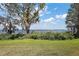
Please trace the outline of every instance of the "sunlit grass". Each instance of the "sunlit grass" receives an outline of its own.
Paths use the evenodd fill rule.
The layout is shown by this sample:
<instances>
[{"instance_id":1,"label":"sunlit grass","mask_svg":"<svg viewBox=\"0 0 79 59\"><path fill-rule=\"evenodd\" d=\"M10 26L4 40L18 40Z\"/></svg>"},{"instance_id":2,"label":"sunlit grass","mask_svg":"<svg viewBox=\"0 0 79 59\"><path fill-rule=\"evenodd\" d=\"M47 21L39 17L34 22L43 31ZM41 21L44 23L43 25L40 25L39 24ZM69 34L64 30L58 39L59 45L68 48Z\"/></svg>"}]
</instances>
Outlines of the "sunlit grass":
<instances>
[{"instance_id":1,"label":"sunlit grass","mask_svg":"<svg viewBox=\"0 0 79 59\"><path fill-rule=\"evenodd\" d=\"M41 55L39 56L43 55L42 56L46 55L49 56L47 55L52 56L57 55L61 56L65 55L69 56L70 55L79 55L79 39L69 40L35 40L30 39L26 40L0 40L0 55L7 55L5 56L10 55L19 56L17 55L23 56L21 55L25 56L23 55L27 56L30 55L28 56L34 55L32 56L36 55L34 56Z\"/></svg>"}]
</instances>

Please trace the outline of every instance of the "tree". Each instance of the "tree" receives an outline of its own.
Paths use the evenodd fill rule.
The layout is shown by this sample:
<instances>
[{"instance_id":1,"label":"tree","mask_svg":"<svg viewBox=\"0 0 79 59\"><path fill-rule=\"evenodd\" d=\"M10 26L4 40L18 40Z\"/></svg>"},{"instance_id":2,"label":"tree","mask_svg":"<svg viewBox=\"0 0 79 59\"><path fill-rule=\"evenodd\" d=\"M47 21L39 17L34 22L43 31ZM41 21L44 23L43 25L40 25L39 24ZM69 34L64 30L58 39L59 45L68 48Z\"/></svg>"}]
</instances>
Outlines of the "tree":
<instances>
[{"instance_id":1,"label":"tree","mask_svg":"<svg viewBox=\"0 0 79 59\"><path fill-rule=\"evenodd\" d=\"M6 16L5 17L4 16L2 16L3 19L0 19L0 20L3 20L3 21L1 21L1 24L5 27L3 29L2 31L5 31L6 33L11 34L11 33L14 33L16 29L16 26L15 25L18 25L16 24L17 19L16 20L14 19L13 18L12 15L13 15L13 13L11 13L12 9L14 5L12 3L10 7L9 4L0 4L0 8L3 12L7 12L5 13ZM11 8L11 10L10 9ZM12 7L11 6L12 6ZM8 9L9 8L9 9ZM7 14L7 15L6 14ZM19 23L19 22L18 22Z\"/></svg>"},{"instance_id":2,"label":"tree","mask_svg":"<svg viewBox=\"0 0 79 59\"><path fill-rule=\"evenodd\" d=\"M1 6L2 7L3 6L5 8L0 8L6 10L7 12L7 17L11 20L15 20L13 19L17 18L15 19L20 18L18 19L23 21L21 23L23 27L26 31L26 33L29 33L29 29L32 23L35 23L39 21L39 13L45 6L45 4L43 3L35 3L37 4L33 3L19 3L21 4L17 3L18 4L12 3L4 3L6 4L2 3ZM36 11L36 6L38 9Z\"/></svg>"},{"instance_id":3,"label":"tree","mask_svg":"<svg viewBox=\"0 0 79 59\"><path fill-rule=\"evenodd\" d=\"M14 32L15 28L17 28L13 25L14 24L9 21L8 20L8 19L2 16L0 16L0 25L3 25L4 26L2 31L6 31L5 32L10 34L10 33Z\"/></svg>"},{"instance_id":4,"label":"tree","mask_svg":"<svg viewBox=\"0 0 79 59\"><path fill-rule=\"evenodd\" d=\"M69 28L69 29L72 33L73 34L77 36L79 36L79 4L75 3L73 3L72 5L71 3L70 10L69 8L68 13L66 19L67 28Z\"/></svg>"}]
</instances>

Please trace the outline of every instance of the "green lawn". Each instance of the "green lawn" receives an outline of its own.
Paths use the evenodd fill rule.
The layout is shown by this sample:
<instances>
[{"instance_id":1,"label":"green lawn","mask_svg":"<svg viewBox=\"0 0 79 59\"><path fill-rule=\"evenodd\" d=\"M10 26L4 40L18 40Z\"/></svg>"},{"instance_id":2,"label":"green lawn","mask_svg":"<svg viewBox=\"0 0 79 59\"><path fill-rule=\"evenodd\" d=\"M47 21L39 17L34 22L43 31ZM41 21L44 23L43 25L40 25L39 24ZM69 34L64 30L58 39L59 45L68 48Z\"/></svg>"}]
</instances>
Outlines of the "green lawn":
<instances>
[{"instance_id":1,"label":"green lawn","mask_svg":"<svg viewBox=\"0 0 79 59\"><path fill-rule=\"evenodd\" d=\"M62 55L68 56L72 56L70 55L76 56L74 55L79 56L79 39L75 39L73 40L57 40L59 41L55 40L0 40L0 55L1 55L5 56L3 55L9 56L7 55L14 56L29 56L27 55L32 56L64 56Z\"/></svg>"}]
</instances>

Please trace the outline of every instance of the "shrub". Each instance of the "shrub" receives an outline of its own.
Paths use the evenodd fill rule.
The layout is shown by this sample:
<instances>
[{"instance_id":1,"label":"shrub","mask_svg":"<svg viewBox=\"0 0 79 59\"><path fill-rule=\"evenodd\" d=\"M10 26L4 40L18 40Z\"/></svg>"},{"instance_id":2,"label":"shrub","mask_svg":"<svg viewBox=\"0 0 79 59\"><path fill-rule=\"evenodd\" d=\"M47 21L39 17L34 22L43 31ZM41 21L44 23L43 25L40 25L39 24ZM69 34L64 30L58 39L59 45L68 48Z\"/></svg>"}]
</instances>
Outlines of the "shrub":
<instances>
[{"instance_id":1,"label":"shrub","mask_svg":"<svg viewBox=\"0 0 79 59\"><path fill-rule=\"evenodd\" d=\"M51 32L46 32L48 33L45 33L41 36L44 37L42 36L46 37L43 39L55 40L62 40L69 39L73 39L75 37L70 34L72 33L61 32L63 33L59 33L53 32L55 33Z\"/></svg>"},{"instance_id":2,"label":"shrub","mask_svg":"<svg viewBox=\"0 0 79 59\"><path fill-rule=\"evenodd\" d=\"M0 40L7 40L12 39L13 40L23 36L25 34L0 34Z\"/></svg>"},{"instance_id":3,"label":"shrub","mask_svg":"<svg viewBox=\"0 0 79 59\"><path fill-rule=\"evenodd\" d=\"M58 33L56 32L34 32L30 34L0 34L0 40L4 40L7 39L5 40L13 39L11 40L18 39L33 39L38 40L36 39L47 40L62 40L73 39L74 37L71 33L65 32Z\"/></svg>"},{"instance_id":4,"label":"shrub","mask_svg":"<svg viewBox=\"0 0 79 59\"><path fill-rule=\"evenodd\" d=\"M73 39L75 37L70 34L72 33L64 32L60 33L52 32L42 32L44 33L39 32L35 32L35 34L33 31L33 33L25 35L20 39L35 39L48 40L60 40Z\"/></svg>"}]
</instances>

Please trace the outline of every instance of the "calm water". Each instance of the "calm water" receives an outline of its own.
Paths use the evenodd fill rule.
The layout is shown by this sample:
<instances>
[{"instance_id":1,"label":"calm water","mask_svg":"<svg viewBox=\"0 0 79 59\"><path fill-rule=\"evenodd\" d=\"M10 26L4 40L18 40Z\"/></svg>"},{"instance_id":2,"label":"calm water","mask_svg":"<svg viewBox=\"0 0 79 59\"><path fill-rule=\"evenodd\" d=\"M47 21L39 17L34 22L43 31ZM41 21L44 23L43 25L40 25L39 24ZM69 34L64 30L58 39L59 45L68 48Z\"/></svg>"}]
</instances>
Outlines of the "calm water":
<instances>
[{"instance_id":1,"label":"calm water","mask_svg":"<svg viewBox=\"0 0 79 59\"><path fill-rule=\"evenodd\" d=\"M32 32L66 32L68 30L59 29L55 29L57 30L30 30L30 34ZM17 34L18 33L27 33L25 31L19 30L14 32ZM7 32L2 32L2 30L0 30L0 33L5 33Z\"/></svg>"}]
</instances>

